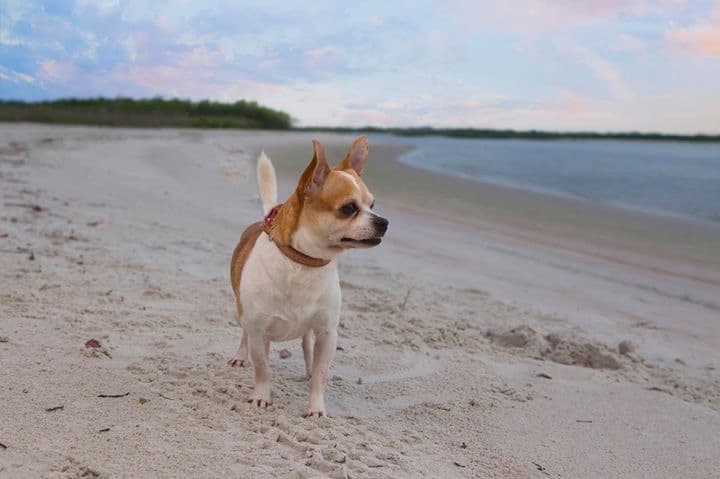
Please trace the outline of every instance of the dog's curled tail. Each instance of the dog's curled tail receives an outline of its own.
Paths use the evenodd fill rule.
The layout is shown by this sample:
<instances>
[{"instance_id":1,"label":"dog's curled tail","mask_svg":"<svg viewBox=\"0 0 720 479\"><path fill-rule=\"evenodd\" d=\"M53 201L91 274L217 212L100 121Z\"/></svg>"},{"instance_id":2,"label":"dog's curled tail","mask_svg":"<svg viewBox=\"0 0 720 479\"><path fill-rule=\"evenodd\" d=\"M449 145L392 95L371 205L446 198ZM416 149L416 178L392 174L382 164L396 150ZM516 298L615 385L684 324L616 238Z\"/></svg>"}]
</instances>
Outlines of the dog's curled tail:
<instances>
[{"instance_id":1,"label":"dog's curled tail","mask_svg":"<svg viewBox=\"0 0 720 479\"><path fill-rule=\"evenodd\" d=\"M275 170L270 160L263 150L257 160L257 177L260 197L262 202L264 215L267 215L270 211L277 203L277 183Z\"/></svg>"}]
</instances>

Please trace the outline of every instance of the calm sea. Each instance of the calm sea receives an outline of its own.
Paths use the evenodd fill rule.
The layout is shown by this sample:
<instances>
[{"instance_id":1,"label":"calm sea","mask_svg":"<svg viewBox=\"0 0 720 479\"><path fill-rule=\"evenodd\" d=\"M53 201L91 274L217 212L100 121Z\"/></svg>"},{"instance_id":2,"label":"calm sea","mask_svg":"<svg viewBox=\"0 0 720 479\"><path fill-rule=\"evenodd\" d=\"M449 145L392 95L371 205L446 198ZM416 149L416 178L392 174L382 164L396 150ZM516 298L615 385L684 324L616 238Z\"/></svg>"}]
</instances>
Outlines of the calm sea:
<instances>
[{"instance_id":1,"label":"calm sea","mask_svg":"<svg viewBox=\"0 0 720 479\"><path fill-rule=\"evenodd\" d=\"M404 163L438 173L571 197L664 215L680 216L720 223L720 144L652 142L560 140L554 141L475 139L456 139L432 137L414 138L390 138L384 137L383 141L414 145L414 149L400 159Z\"/></svg>"}]
</instances>

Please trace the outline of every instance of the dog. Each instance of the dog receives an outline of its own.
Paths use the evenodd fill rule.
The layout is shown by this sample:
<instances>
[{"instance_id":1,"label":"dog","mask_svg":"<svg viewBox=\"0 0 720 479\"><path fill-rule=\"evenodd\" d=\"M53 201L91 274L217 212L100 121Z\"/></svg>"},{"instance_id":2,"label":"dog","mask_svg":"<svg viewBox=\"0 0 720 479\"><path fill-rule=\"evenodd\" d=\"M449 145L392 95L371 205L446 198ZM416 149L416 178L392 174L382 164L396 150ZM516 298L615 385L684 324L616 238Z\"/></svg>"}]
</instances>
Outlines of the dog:
<instances>
[{"instance_id":1,"label":"dog","mask_svg":"<svg viewBox=\"0 0 720 479\"><path fill-rule=\"evenodd\" d=\"M245 229L233 254L231 264L231 283L235 296L240 325L243 329L239 350L228 363L232 366L242 366L250 360L254 368L255 386L248 402L260 408L272 404L270 387L269 348L271 341L284 341L302 338L302 347L307 375L310 381L309 404L305 416L318 417L327 416L324 398L329 367L336 350L341 301L337 261L339 255L349 249L374 247L380 244L388 228L388 220L373 212L374 198L360 176L368 159L368 139L361 135L353 143L344 159L332 169L328 164L324 148L318 141L313 140L313 156L290 197L282 204L277 204L277 182L274 167L265 153L261 153L257 161L257 179L265 218Z\"/></svg>"}]
</instances>

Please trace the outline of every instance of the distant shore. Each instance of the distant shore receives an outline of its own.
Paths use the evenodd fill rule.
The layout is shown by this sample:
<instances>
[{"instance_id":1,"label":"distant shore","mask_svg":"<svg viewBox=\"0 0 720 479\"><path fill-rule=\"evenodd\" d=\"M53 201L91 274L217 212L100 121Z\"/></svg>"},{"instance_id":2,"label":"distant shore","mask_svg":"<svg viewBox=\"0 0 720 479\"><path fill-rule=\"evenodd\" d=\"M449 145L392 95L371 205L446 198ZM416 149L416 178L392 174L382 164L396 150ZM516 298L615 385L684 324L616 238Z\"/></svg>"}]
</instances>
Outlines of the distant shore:
<instances>
[{"instance_id":1,"label":"distant shore","mask_svg":"<svg viewBox=\"0 0 720 479\"><path fill-rule=\"evenodd\" d=\"M112 99L99 97L82 99L70 98L36 102L12 101L0 101L0 122L26 122L50 124L68 124L94 126L129 127L141 127L145 128L164 127L250 129L288 130L291 126L291 118L287 113L269 108L252 101L241 100L231 103L208 101L194 101L179 99L152 98L148 99L116 98Z\"/></svg>"},{"instance_id":2,"label":"distant shore","mask_svg":"<svg viewBox=\"0 0 720 479\"><path fill-rule=\"evenodd\" d=\"M0 100L0 122L26 122L50 124L71 124L92 126L137 127L149 128L156 127L204 128L223 129L263 129L342 133L381 133L399 136L440 136L456 138L517 139L554 140L563 139L695 142L720 142L720 134L682 134L651 132L605 132L522 130L485 128L435 128L430 126L412 127L382 127L369 125L360 127L328 126L293 126L293 120L288 113L261 105L251 101L241 100L231 103L158 98L142 99L101 97L84 99L68 98L49 101L30 102L10 100Z\"/></svg>"},{"instance_id":3,"label":"distant shore","mask_svg":"<svg viewBox=\"0 0 720 479\"><path fill-rule=\"evenodd\" d=\"M354 133L382 133L400 136L410 136L414 137L429 136L440 136L453 138L512 139L557 140L616 140L649 141L692 142L720 142L720 135L698 134L671 134L655 132L614 132L554 131L499 129L453 128L414 127L410 128L387 128L369 126L360 128L340 127L296 127L295 130L313 132Z\"/></svg>"}]
</instances>

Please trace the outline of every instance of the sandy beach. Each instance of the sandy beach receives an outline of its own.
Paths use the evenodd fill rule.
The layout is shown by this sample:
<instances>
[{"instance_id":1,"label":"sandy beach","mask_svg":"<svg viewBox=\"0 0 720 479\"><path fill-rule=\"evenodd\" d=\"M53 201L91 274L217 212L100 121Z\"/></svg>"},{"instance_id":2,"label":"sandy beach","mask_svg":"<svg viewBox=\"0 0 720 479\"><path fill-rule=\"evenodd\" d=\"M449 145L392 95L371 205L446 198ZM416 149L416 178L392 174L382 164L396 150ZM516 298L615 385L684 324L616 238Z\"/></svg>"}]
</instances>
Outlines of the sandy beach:
<instances>
[{"instance_id":1,"label":"sandy beach","mask_svg":"<svg viewBox=\"0 0 720 479\"><path fill-rule=\"evenodd\" d=\"M200 477L305 478L466 477L471 478L578 477L714 477L720 468L720 227L628 211L427 173L396 161L407 148L370 139L370 158L365 176L381 214L391 219L387 238L379 248L346 254L340 264L343 305L339 345L326 396L330 418L303 419L308 387L299 341L272 345L273 407L254 410L245 401L252 388L252 368L230 368L226 363L238 346L240 335L228 275L229 258L243 228L261 217L253 161L263 148L276 164L284 197L311 156L310 139L317 137L326 144L330 159L339 160L354 137L330 134L164 129L151 130L0 124L0 477Z\"/></svg>"}]
</instances>

